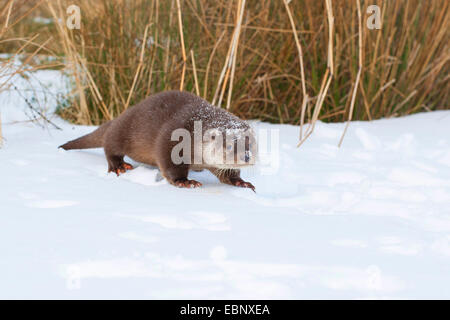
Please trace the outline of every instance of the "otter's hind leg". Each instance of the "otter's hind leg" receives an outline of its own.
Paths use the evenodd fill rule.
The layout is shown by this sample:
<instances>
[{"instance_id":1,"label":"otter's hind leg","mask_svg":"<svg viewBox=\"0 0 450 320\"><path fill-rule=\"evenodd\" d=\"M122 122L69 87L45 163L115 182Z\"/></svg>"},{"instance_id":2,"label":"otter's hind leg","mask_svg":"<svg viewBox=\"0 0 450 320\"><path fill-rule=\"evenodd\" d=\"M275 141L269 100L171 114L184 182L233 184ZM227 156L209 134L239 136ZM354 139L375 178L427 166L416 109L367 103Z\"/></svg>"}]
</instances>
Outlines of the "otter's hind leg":
<instances>
[{"instance_id":1,"label":"otter's hind leg","mask_svg":"<svg viewBox=\"0 0 450 320\"><path fill-rule=\"evenodd\" d=\"M115 172L117 176L129 170L133 169L133 166L131 164L124 162L125 153L122 146L122 141L118 135L121 131L113 126L112 125L105 134L104 139L103 146L105 154L108 164L108 172Z\"/></svg>"},{"instance_id":2,"label":"otter's hind leg","mask_svg":"<svg viewBox=\"0 0 450 320\"><path fill-rule=\"evenodd\" d=\"M240 170L236 169L219 169L213 168L215 169L209 169L219 180L220 182L231 185L245 188L249 188L253 190L255 193L255 187L249 182L244 181L240 176Z\"/></svg>"}]
</instances>

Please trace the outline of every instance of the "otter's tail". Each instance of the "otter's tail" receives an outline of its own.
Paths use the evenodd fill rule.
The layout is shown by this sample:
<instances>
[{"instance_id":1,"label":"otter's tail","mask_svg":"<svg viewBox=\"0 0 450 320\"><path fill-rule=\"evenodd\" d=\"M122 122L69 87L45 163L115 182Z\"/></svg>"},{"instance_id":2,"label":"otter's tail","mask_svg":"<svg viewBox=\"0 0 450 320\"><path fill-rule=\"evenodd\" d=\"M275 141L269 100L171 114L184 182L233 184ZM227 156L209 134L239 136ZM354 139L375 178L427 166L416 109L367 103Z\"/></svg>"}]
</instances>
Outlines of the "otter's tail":
<instances>
[{"instance_id":1,"label":"otter's tail","mask_svg":"<svg viewBox=\"0 0 450 320\"><path fill-rule=\"evenodd\" d=\"M58 147L66 150L77 149L81 149L98 148L103 146L103 142L105 133L110 125L111 125L112 121L108 121L102 125L92 133L88 134L74 140L68 142Z\"/></svg>"}]
</instances>

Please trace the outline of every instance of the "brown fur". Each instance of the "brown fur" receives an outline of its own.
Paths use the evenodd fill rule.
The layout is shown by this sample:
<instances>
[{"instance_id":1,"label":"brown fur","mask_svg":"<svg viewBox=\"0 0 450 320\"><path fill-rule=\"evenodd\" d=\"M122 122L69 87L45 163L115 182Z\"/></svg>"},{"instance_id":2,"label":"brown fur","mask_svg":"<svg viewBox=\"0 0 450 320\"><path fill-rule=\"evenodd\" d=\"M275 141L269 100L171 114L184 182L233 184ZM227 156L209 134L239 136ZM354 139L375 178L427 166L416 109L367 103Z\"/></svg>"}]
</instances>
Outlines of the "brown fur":
<instances>
[{"instance_id":1,"label":"brown fur","mask_svg":"<svg viewBox=\"0 0 450 320\"><path fill-rule=\"evenodd\" d=\"M203 125L203 131L214 128L249 130L248 124L224 110L213 106L201 98L187 92L167 91L149 97L122 113L119 117L104 124L92 133L68 142L60 147L65 150L94 148L103 147L108 163L108 172L113 171L118 174L133 167L123 161L125 155L136 161L159 167L163 176L172 184L181 187L198 187L200 183L187 178L190 169L195 170L207 169L217 176L221 182L244 187L254 188L251 184L243 181L240 177L239 169L222 170L205 165L191 165L185 164L175 165L171 159L171 150L179 141L171 141L172 131L179 128L185 128L192 134L194 127L194 121L201 120Z\"/></svg>"}]
</instances>

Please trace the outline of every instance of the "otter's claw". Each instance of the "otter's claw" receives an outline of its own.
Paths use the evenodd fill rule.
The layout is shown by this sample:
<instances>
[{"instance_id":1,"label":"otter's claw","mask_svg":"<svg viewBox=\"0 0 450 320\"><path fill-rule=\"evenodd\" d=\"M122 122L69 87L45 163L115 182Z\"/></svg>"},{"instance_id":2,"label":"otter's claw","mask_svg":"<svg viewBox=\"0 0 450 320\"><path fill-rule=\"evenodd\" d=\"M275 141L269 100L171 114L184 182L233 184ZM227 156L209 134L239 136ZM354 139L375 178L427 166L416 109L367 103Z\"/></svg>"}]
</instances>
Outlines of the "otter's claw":
<instances>
[{"instance_id":1,"label":"otter's claw","mask_svg":"<svg viewBox=\"0 0 450 320\"><path fill-rule=\"evenodd\" d=\"M199 182L194 180L183 179L179 179L181 180L176 180L174 184L175 184L175 186L182 188L196 188L201 186L203 185Z\"/></svg>"},{"instance_id":2,"label":"otter's claw","mask_svg":"<svg viewBox=\"0 0 450 320\"><path fill-rule=\"evenodd\" d=\"M234 185L240 187L253 189L251 190L256 193L255 188L250 182L248 182L241 180L236 180L238 181L234 181Z\"/></svg>"},{"instance_id":3,"label":"otter's claw","mask_svg":"<svg viewBox=\"0 0 450 320\"><path fill-rule=\"evenodd\" d=\"M124 162L117 167L118 168L113 169L109 169L108 172L115 172L117 176L118 176L123 173L124 173L129 170L132 170L134 167L132 165L125 162Z\"/></svg>"}]
</instances>

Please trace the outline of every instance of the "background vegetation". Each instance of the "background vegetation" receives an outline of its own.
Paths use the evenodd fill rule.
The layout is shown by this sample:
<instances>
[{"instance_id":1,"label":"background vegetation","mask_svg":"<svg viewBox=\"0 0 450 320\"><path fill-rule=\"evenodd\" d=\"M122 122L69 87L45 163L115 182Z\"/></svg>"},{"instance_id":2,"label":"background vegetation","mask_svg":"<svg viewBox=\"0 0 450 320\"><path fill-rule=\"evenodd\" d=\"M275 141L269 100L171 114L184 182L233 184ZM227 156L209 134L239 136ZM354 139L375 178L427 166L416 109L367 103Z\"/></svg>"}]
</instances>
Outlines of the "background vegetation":
<instances>
[{"instance_id":1,"label":"background vegetation","mask_svg":"<svg viewBox=\"0 0 450 320\"><path fill-rule=\"evenodd\" d=\"M60 112L63 117L80 124L98 124L117 116L125 109L153 93L171 89L182 89L196 93L246 119L255 118L271 122L299 124L304 109L304 122L314 120L317 109L317 118L326 121L346 121L350 116L353 90L355 93L353 119L366 120L410 114L415 112L449 108L450 2L439 0L360 1L361 20L358 16L358 0L292 0L288 5L282 0L115 0L34 1L15 1L13 9L13 18L27 15L8 31L10 37L29 39L41 44L43 52L60 58L50 66L62 65L74 78L74 86L72 94ZM65 22L68 16L66 9L69 4L77 4L81 9L81 30L70 30L55 20ZM382 30L371 30L366 27L367 6L375 4L382 9ZM0 43L0 52L9 52L17 47L17 43ZM303 53L304 83L302 77L299 55L299 45ZM331 78L329 88L323 88L327 78ZM360 78L357 82L358 70L361 65ZM297 45L293 27L298 37Z\"/></svg>"}]
</instances>

